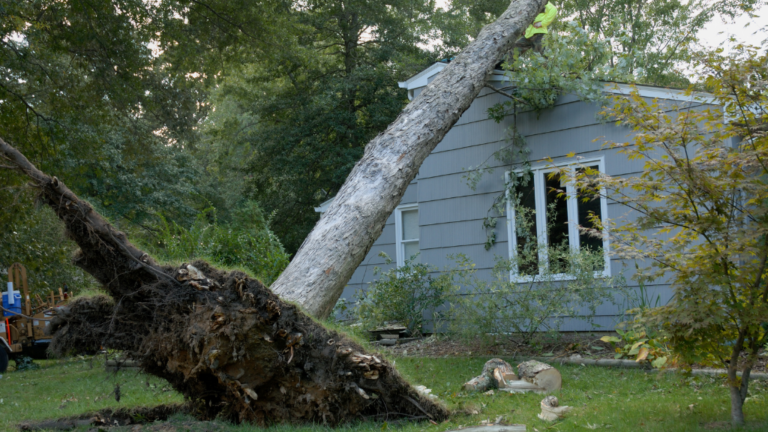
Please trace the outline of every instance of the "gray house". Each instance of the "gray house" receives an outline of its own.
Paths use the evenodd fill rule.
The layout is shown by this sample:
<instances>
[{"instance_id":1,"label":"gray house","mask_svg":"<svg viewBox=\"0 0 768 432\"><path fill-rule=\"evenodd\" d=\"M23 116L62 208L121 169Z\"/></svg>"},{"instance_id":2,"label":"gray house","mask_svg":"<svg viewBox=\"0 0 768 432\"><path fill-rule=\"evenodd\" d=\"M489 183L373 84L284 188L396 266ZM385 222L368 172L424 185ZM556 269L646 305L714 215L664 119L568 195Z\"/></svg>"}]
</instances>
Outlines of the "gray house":
<instances>
[{"instance_id":1,"label":"gray house","mask_svg":"<svg viewBox=\"0 0 768 432\"><path fill-rule=\"evenodd\" d=\"M448 255L462 253L472 259L478 270L478 276L490 278L496 255L508 258L517 251L513 224L514 218L498 218L496 243L487 251L485 247L487 235L482 222L495 199L505 190L505 178L520 167L499 165L492 156L498 150L506 146L507 131L513 118L497 123L488 117L488 108L505 101L506 97L489 89L484 89L447 135L426 160L370 252L354 274L341 298L351 299L356 291L363 289L374 279L373 267L385 265L379 254L383 251L401 265L406 258L418 253L420 261L440 268L451 264ZM526 139L531 151L530 159L534 177L530 187L530 206L536 209L537 218L544 218L549 180L546 175L553 165L564 167L577 161L613 176L630 175L641 172L643 161L631 161L615 151L601 148L604 141L625 141L632 131L611 123L600 122L598 117L601 107L596 104L584 102L571 95L564 95L552 108L540 113L530 112L517 115L516 123L518 130ZM627 209L602 199L585 204L575 199L569 185L565 185L570 198L561 201L563 208L558 210L569 219L565 229L571 248L583 247L582 243L601 240L580 236L577 227L579 220L589 209L603 218L619 218ZM443 63L436 63L400 85L413 100L447 64ZM639 86L641 96L652 99L668 100L670 105L693 102L683 91ZM498 164L493 173L485 176L473 191L462 177L465 168L479 165L487 160ZM630 284L634 266L609 257L610 245L606 240L601 246L605 254L604 275L609 276L623 273ZM595 323L607 329L613 329L620 312L615 305L605 304L598 309ZM667 284L646 285L648 296L657 297L664 303L672 296ZM492 76L490 84L502 89L510 84L502 70ZM589 330L586 324L580 321L567 322L562 330L570 331ZM606 92L630 94L630 86L606 84ZM539 228L537 234L540 242L546 240L547 230ZM536 162L548 157L555 162ZM325 202L317 211L322 212L328 206ZM544 221L537 221L537 227L545 227ZM514 209L507 209L508 216Z\"/></svg>"}]
</instances>

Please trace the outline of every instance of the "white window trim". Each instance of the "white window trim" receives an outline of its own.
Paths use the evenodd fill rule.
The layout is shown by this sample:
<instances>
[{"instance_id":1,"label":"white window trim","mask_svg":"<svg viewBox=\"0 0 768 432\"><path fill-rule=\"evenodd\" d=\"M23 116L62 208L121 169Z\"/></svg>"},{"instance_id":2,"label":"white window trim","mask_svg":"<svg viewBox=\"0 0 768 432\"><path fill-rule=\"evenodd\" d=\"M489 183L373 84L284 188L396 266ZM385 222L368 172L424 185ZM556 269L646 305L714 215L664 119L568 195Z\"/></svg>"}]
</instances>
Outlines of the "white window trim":
<instances>
[{"instance_id":1,"label":"white window trim","mask_svg":"<svg viewBox=\"0 0 768 432\"><path fill-rule=\"evenodd\" d=\"M395 210L395 219L396 241L396 256L397 266L400 267L404 265L406 257L405 256L404 245L407 243L420 242L420 225L419 228L419 238L414 240L404 241L402 239L403 230L402 223L402 211L418 210L418 203L412 203L410 204L405 204L398 206ZM418 251L421 251L420 246Z\"/></svg>"},{"instance_id":2,"label":"white window trim","mask_svg":"<svg viewBox=\"0 0 768 432\"><path fill-rule=\"evenodd\" d=\"M544 175L561 167L571 166L575 167L593 165L597 164L600 172L605 174L605 167L604 156L596 158L584 159L573 162L564 162L556 164L549 164L532 167L535 195L537 238L540 244L547 244L546 213L537 210L546 207L545 194L537 191L543 191L545 183ZM515 227L515 211L509 199L509 192L507 188L507 201L506 206L508 242L508 255L510 259L517 254L517 239ZM604 270L595 272L595 278L606 278L611 276L610 245L607 228L604 224L603 236ZM568 215L578 215L578 203L574 187L570 182L566 185ZM571 223L569 218L569 244L572 250L578 250L580 241L577 223ZM517 268L513 266L510 272L510 281L522 283L534 281L537 276L523 275L518 274ZM605 196L605 190L601 187L601 214L603 219L607 219L608 211L608 205ZM505 172L505 184L510 185L510 174L518 175L524 170L514 170ZM539 262L548 265L546 254L546 248L540 248ZM563 274L554 276L554 280L568 280L572 278Z\"/></svg>"}]
</instances>

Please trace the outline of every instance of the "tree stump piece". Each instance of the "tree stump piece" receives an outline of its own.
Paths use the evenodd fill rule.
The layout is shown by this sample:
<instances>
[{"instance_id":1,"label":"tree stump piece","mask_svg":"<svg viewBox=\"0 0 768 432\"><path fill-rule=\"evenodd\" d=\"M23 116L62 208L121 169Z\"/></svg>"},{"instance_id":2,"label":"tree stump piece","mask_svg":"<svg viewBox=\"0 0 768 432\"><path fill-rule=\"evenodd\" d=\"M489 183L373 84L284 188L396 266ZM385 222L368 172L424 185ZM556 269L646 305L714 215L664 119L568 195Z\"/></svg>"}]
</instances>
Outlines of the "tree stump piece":
<instances>
[{"instance_id":1,"label":"tree stump piece","mask_svg":"<svg viewBox=\"0 0 768 432\"><path fill-rule=\"evenodd\" d=\"M540 404L542 411L538 416L541 419L547 421L554 421L564 417L567 412L571 410L571 406L560 406L557 398L553 396L548 396L543 399Z\"/></svg>"},{"instance_id":2,"label":"tree stump piece","mask_svg":"<svg viewBox=\"0 0 768 432\"><path fill-rule=\"evenodd\" d=\"M512 366L503 359L495 358L488 361L483 367L482 374L472 379L463 385L463 390L474 391L484 391L494 389L498 389L506 387L509 380L518 379L514 372Z\"/></svg>"},{"instance_id":3,"label":"tree stump piece","mask_svg":"<svg viewBox=\"0 0 768 432\"><path fill-rule=\"evenodd\" d=\"M550 365L534 360L529 360L518 365L518 371L520 379L532 384L540 388L542 392L547 393L553 392L561 389L562 383L562 377L558 370Z\"/></svg>"}]
</instances>

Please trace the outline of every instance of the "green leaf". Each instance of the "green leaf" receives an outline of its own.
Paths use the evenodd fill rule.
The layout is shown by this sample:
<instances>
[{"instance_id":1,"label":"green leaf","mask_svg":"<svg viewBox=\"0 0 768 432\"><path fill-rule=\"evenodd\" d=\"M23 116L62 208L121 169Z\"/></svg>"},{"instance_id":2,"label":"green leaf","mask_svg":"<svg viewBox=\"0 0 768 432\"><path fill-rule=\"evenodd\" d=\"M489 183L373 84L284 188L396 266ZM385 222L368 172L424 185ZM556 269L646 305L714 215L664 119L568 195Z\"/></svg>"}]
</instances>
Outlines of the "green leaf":
<instances>
[{"instance_id":1,"label":"green leaf","mask_svg":"<svg viewBox=\"0 0 768 432\"><path fill-rule=\"evenodd\" d=\"M665 365L667 361L667 357L665 356L663 357L659 357L652 361L651 363L654 368L660 368Z\"/></svg>"}]
</instances>

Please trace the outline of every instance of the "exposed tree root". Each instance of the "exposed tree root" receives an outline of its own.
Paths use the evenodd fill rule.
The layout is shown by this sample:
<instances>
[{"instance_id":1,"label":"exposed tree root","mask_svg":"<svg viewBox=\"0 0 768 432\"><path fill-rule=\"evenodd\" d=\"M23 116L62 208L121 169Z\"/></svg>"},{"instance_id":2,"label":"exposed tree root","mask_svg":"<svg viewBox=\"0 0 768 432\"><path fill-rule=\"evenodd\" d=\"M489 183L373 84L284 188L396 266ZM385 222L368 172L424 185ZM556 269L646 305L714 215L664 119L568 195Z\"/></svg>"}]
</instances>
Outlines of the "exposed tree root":
<instances>
[{"instance_id":1,"label":"exposed tree root","mask_svg":"<svg viewBox=\"0 0 768 432\"><path fill-rule=\"evenodd\" d=\"M236 422L247 421L263 425L276 422L318 422L334 425L355 419L427 418L441 421L449 414L443 406L418 394L387 361L374 355L367 355L359 345L339 333L325 329L291 304L282 301L261 283L240 272L222 272L201 261L175 267L159 266L56 178L50 177L38 170L14 148L0 140L0 152L30 178L40 191L40 199L52 209L65 224L69 235L81 248L73 261L102 283L110 296L81 299L60 312L50 327L53 333L53 349L60 354L74 349L83 350L99 345L124 351L140 363L146 372L166 379L191 402L198 418L209 419L219 415Z\"/></svg>"}]
</instances>

